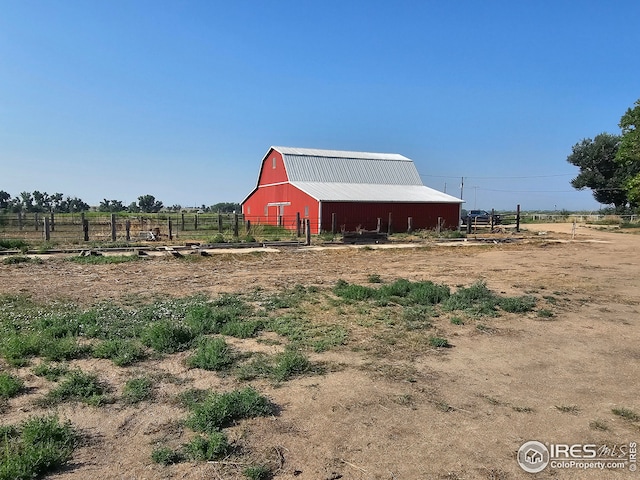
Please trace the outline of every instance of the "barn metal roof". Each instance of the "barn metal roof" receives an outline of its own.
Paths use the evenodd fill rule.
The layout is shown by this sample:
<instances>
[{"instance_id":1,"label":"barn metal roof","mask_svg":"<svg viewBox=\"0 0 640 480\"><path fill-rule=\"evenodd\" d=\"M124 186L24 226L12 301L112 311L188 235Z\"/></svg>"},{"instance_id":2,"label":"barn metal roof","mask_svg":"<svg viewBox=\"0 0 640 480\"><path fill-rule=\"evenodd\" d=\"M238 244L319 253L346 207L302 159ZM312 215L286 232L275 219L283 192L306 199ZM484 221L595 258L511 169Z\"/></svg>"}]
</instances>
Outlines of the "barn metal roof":
<instances>
[{"instance_id":1,"label":"barn metal roof","mask_svg":"<svg viewBox=\"0 0 640 480\"><path fill-rule=\"evenodd\" d=\"M292 182L321 182L362 184L423 185L414 163L410 159L398 154L376 153L279 147L271 147L282 154L288 178Z\"/></svg>"},{"instance_id":2,"label":"barn metal roof","mask_svg":"<svg viewBox=\"0 0 640 480\"><path fill-rule=\"evenodd\" d=\"M432 203L463 203L463 200L422 185L403 185L375 184L308 182L291 182L292 185L298 188L317 200L322 201L333 201L354 202L358 201L383 202L409 202Z\"/></svg>"}]
</instances>

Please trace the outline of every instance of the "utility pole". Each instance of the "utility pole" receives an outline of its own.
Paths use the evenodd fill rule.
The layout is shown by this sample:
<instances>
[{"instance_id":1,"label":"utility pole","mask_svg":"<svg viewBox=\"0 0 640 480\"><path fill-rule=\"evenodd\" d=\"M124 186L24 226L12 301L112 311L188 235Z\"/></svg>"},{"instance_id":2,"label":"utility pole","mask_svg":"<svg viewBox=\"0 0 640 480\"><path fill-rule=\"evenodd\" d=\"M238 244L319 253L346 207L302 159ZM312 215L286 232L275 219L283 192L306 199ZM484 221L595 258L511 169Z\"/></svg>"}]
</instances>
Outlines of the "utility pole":
<instances>
[{"instance_id":1,"label":"utility pole","mask_svg":"<svg viewBox=\"0 0 640 480\"><path fill-rule=\"evenodd\" d=\"M461 178L460 193L460 198L462 201L463 197L464 181L464 177Z\"/></svg>"}]
</instances>

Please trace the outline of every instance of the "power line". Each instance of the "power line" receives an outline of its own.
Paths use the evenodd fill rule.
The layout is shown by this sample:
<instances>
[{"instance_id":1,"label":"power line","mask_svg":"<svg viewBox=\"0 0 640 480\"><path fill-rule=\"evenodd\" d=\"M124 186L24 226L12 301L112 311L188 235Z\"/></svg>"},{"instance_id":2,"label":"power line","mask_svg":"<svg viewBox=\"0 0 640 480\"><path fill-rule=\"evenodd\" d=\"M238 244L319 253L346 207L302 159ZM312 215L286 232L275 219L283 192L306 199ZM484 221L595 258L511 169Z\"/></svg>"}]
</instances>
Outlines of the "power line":
<instances>
[{"instance_id":1,"label":"power line","mask_svg":"<svg viewBox=\"0 0 640 480\"><path fill-rule=\"evenodd\" d=\"M472 179L517 179L540 178L563 177L568 176L572 176L575 174L553 174L549 175L541 175L519 176L466 176L463 178ZM457 176L431 175L419 173L420 177L445 178L461 178L461 176Z\"/></svg>"}]
</instances>

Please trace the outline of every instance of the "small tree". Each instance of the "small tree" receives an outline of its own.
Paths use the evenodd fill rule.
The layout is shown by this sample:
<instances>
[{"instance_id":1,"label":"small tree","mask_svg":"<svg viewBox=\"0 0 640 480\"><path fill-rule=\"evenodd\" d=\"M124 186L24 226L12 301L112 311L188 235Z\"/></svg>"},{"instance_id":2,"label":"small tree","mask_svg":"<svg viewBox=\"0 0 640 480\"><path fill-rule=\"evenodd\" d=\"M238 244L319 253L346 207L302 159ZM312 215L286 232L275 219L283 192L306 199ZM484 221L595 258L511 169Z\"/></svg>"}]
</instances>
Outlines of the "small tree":
<instances>
[{"instance_id":1,"label":"small tree","mask_svg":"<svg viewBox=\"0 0 640 480\"><path fill-rule=\"evenodd\" d=\"M0 191L0 210L6 210L8 209L10 204L11 196L8 192L1 190Z\"/></svg>"}]
</instances>

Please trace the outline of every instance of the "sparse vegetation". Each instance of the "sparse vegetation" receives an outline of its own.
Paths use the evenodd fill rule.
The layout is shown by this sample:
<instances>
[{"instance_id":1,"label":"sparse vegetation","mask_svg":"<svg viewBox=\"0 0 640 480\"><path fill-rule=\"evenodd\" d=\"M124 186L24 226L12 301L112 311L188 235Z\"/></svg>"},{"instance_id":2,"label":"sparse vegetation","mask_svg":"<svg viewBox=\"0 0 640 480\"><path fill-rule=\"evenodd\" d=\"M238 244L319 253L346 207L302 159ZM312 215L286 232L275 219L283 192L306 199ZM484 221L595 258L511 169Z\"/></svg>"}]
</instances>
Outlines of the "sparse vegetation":
<instances>
[{"instance_id":1,"label":"sparse vegetation","mask_svg":"<svg viewBox=\"0 0 640 480\"><path fill-rule=\"evenodd\" d=\"M555 408L559 411L565 413L577 414L580 410L578 406L576 405L556 405Z\"/></svg>"},{"instance_id":2,"label":"sparse vegetation","mask_svg":"<svg viewBox=\"0 0 640 480\"><path fill-rule=\"evenodd\" d=\"M122 397L124 402L130 404L135 404L145 400L151 399L153 395L153 387L154 383L150 378L144 377L137 377L127 381L124 387Z\"/></svg>"},{"instance_id":3,"label":"sparse vegetation","mask_svg":"<svg viewBox=\"0 0 640 480\"><path fill-rule=\"evenodd\" d=\"M235 360L235 355L232 350L227 344L223 338L202 338L193 355L188 358L187 363L190 367L202 368L206 370L221 371L228 370L233 364Z\"/></svg>"},{"instance_id":4,"label":"sparse vegetation","mask_svg":"<svg viewBox=\"0 0 640 480\"><path fill-rule=\"evenodd\" d=\"M252 387L247 387L243 389L220 394L216 393L211 393L203 400L190 405L191 414L186 421L187 426L198 432L211 433L229 425L238 420L255 417L275 414L275 406L265 397L261 395Z\"/></svg>"},{"instance_id":5,"label":"sparse vegetation","mask_svg":"<svg viewBox=\"0 0 640 480\"><path fill-rule=\"evenodd\" d=\"M190 442L184 446L185 455L189 458L198 461L213 461L224 457L227 453L229 449L229 445L227 437L224 432L216 431L212 431L205 437L201 436L197 436Z\"/></svg>"},{"instance_id":6,"label":"sparse vegetation","mask_svg":"<svg viewBox=\"0 0 640 480\"><path fill-rule=\"evenodd\" d=\"M146 353L144 348L137 339L109 339L101 342L93 347L92 355L97 358L104 358L112 360L115 365L120 366L129 366L146 358Z\"/></svg>"},{"instance_id":7,"label":"sparse vegetation","mask_svg":"<svg viewBox=\"0 0 640 480\"><path fill-rule=\"evenodd\" d=\"M64 465L71 457L73 451L77 444L78 438L70 422L61 422L56 416L31 417L17 426L3 426L0 436L0 479L4 480L25 479L35 478L58 469Z\"/></svg>"},{"instance_id":8,"label":"sparse vegetation","mask_svg":"<svg viewBox=\"0 0 640 480\"><path fill-rule=\"evenodd\" d=\"M612 409L612 413L624 419L628 420L632 422L636 422L640 421L640 416L634 411L624 407L619 407L621 408L616 408Z\"/></svg>"},{"instance_id":9,"label":"sparse vegetation","mask_svg":"<svg viewBox=\"0 0 640 480\"><path fill-rule=\"evenodd\" d=\"M24 382L20 378L8 373L4 372L0 372L0 400L5 400L9 398L13 397L17 395L23 390L24 386Z\"/></svg>"},{"instance_id":10,"label":"sparse vegetation","mask_svg":"<svg viewBox=\"0 0 640 480\"><path fill-rule=\"evenodd\" d=\"M95 406L101 406L110 401L106 394L108 389L104 383L99 380L97 375L84 372L80 370L73 370L54 388L47 393L47 394L39 403L44 406L48 406L67 401L78 401Z\"/></svg>"},{"instance_id":11,"label":"sparse vegetation","mask_svg":"<svg viewBox=\"0 0 640 480\"><path fill-rule=\"evenodd\" d=\"M139 261L144 258L137 255L87 255L85 256L79 256L69 257L68 260L75 263L96 265L111 264L118 264Z\"/></svg>"}]
</instances>

